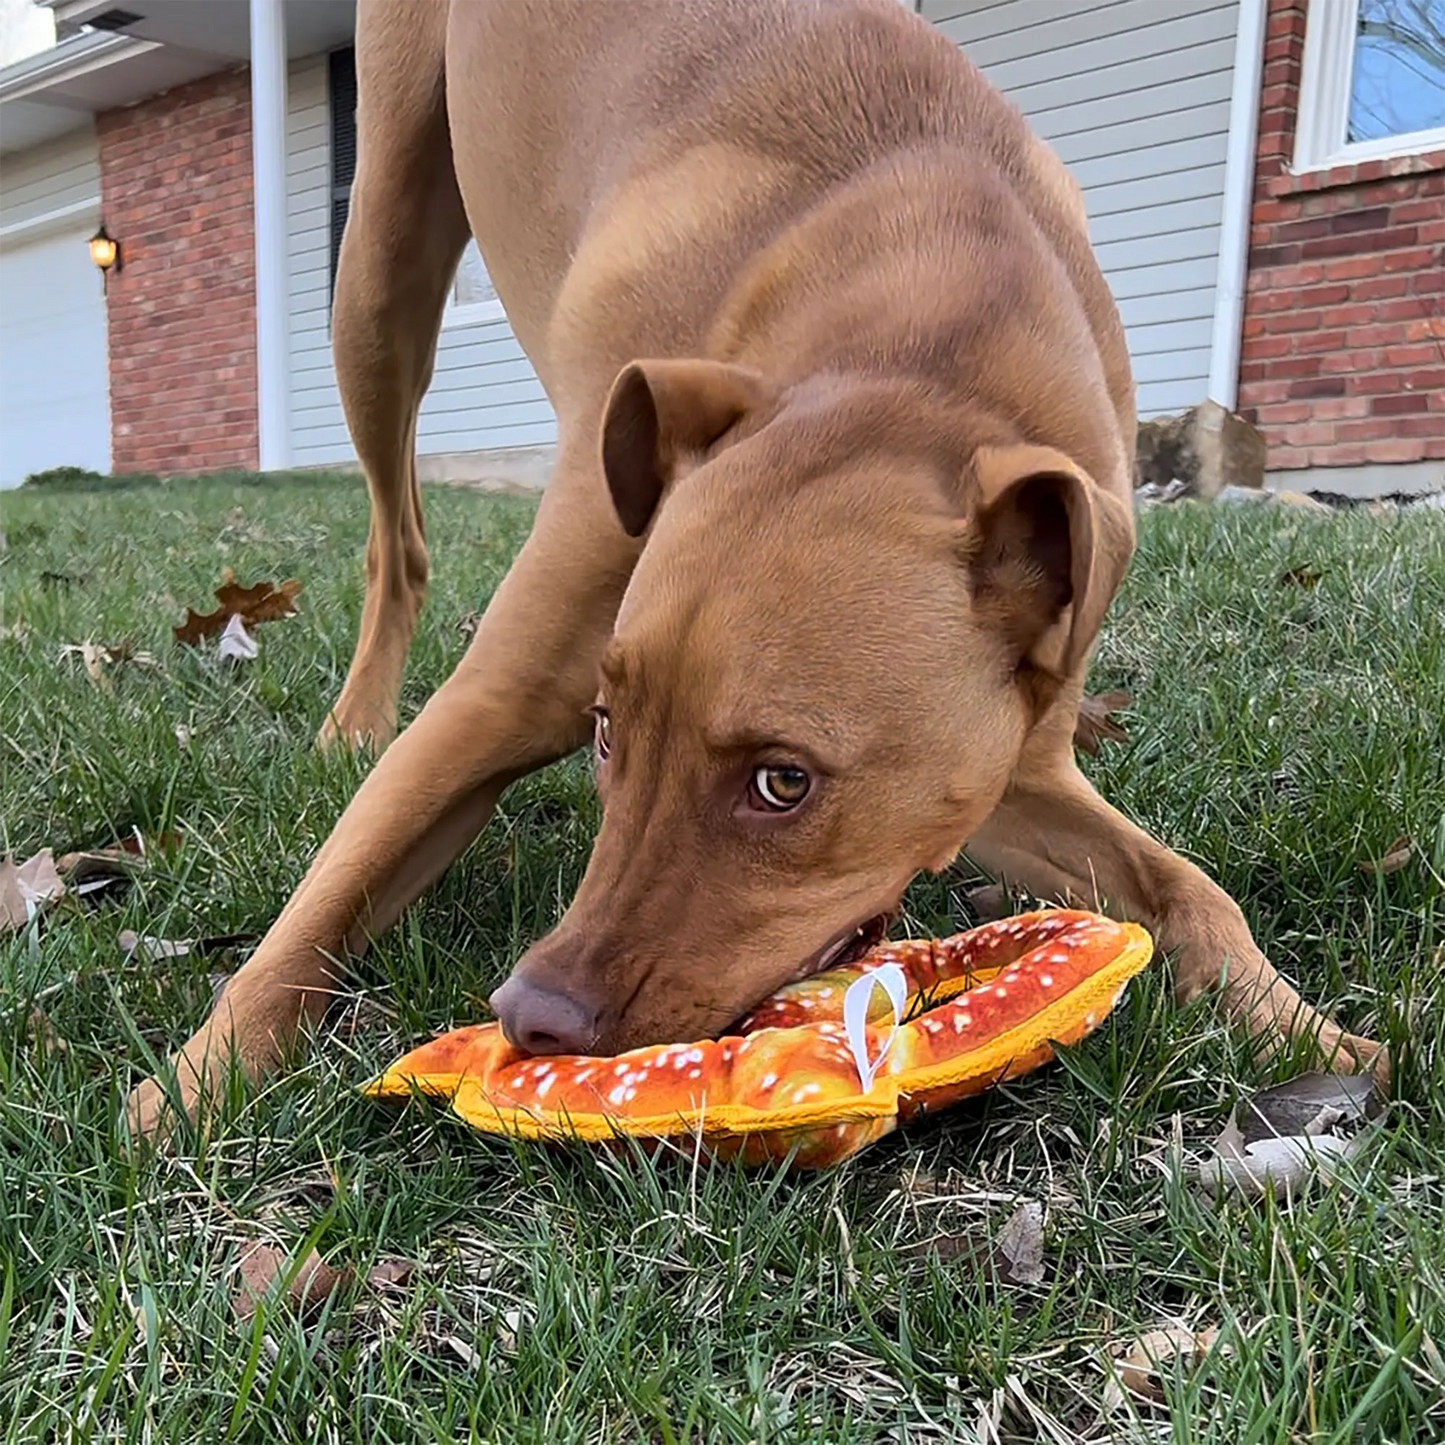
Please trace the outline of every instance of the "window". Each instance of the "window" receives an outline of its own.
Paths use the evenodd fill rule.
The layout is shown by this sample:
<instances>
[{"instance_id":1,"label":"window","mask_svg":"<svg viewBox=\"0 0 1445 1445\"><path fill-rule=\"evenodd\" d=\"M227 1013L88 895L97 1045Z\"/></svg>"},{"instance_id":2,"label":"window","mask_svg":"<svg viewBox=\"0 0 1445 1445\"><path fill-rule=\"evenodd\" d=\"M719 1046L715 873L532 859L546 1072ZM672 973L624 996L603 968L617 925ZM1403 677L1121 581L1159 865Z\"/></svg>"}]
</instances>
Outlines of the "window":
<instances>
[{"instance_id":1,"label":"window","mask_svg":"<svg viewBox=\"0 0 1445 1445\"><path fill-rule=\"evenodd\" d=\"M1298 172L1367 160L1445 148L1445 0L1313 0L1309 8L1294 164Z\"/></svg>"},{"instance_id":2,"label":"window","mask_svg":"<svg viewBox=\"0 0 1445 1445\"><path fill-rule=\"evenodd\" d=\"M331 158L330 195L330 286L334 293L337 266L356 166L356 77L354 48L345 48L329 55ZM504 319L504 313L475 242L469 242L457 269L444 314L444 326L467 326Z\"/></svg>"},{"instance_id":3,"label":"window","mask_svg":"<svg viewBox=\"0 0 1445 1445\"><path fill-rule=\"evenodd\" d=\"M459 263L443 318L443 325L448 327L480 324L504 319L504 312L475 241L469 241Z\"/></svg>"}]
</instances>

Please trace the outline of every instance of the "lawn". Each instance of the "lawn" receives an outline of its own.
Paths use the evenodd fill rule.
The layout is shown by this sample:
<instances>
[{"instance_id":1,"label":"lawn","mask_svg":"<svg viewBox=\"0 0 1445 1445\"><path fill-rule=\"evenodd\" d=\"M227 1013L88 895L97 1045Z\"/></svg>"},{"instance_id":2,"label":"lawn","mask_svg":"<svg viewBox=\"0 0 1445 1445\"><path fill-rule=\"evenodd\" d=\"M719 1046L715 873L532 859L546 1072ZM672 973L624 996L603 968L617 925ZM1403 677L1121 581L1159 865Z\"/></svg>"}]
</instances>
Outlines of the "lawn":
<instances>
[{"instance_id":1,"label":"lawn","mask_svg":"<svg viewBox=\"0 0 1445 1445\"><path fill-rule=\"evenodd\" d=\"M1102 1030L1058 1065L878 1146L831 1173L803 1176L513 1146L471 1134L440 1108L380 1108L354 1090L405 1043L474 1018L521 948L555 921L580 874L598 815L585 760L571 760L513 789L487 833L371 957L319 1049L290 1077L231 1096L206 1145L186 1158L131 1153L116 1123L126 1091L204 1015L217 958L123 959L120 930L174 939L264 930L329 830L365 765L309 749L348 660L360 609L366 498L355 480L304 476L26 492L0 500L0 850L76 849L130 832L180 838L133 886L55 909L43 926L0 941L0 1435L16 1441L977 1442L1421 1442L1445 1437L1445 530L1439 515L1317 517L1287 509L1155 510L1096 663L1096 685L1130 690L1129 737L1087 764L1112 800L1212 871L1243 903L1265 949L1355 1028L1394 1043L1399 1094L1356 1170L1288 1205L1208 1204L1179 1176L1178 1157L1206 1148L1238 1100L1267 1080L1206 1005L1176 1013L1157 963ZM427 496L435 581L408 677L409 715L463 651L465 617L482 604L527 531L530 503L435 487ZM301 578L300 616L262 628L260 659L236 670L173 644L170 626L207 601L225 565L241 580ZM238 1259L253 1239L367 1270L381 1259L414 1263L404 1282L343 1286L309 1319L273 1302L242 1322L231 1308ZM1169 1376L1163 1401L1101 1413L1109 1347L1175 1321L1221 1333L1200 1371ZM1046 1277L1032 1287L1000 1279L985 1244L1022 1199L1046 1207ZM967 920L963 867L911 891L908 925L944 932ZM90 640L150 650L158 666L116 665L98 686L68 645ZM1405 834L1415 843L1407 866L1385 875L1360 869Z\"/></svg>"}]
</instances>

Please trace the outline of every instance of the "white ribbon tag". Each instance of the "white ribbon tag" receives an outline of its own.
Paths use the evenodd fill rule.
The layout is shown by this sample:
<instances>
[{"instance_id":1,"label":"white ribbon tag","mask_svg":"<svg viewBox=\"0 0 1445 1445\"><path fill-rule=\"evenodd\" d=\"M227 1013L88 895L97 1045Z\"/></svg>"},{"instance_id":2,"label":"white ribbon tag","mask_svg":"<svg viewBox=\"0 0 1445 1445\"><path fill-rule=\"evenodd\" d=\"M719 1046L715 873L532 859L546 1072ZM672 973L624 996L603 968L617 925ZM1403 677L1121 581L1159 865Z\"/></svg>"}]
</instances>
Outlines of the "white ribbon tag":
<instances>
[{"instance_id":1,"label":"white ribbon tag","mask_svg":"<svg viewBox=\"0 0 1445 1445\"><path fill-rule=\"evenodd\" d=\"M847 1043L852 1053L864 1093L868 1092L896 1037L907 998L907 981L903 970L897 963L887 963L855 980L846 991L843 1003L843 1014ZM892 1006L893 1023L876 1059L868 1059L867 1018L874 988L881 984Z\"/></svg>"}]
</instances>

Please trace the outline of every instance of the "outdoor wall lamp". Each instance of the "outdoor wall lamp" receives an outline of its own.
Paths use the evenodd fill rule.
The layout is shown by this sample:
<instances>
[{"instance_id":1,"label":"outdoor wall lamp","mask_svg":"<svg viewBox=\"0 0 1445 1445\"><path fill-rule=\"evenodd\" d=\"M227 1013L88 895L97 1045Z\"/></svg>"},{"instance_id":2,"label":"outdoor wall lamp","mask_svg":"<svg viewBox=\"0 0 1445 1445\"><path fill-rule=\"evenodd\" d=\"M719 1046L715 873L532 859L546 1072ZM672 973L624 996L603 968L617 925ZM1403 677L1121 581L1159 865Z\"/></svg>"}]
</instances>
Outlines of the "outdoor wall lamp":
<instances>
[{"instance_id":1,"label":"outdoor wall lamp","mask_svg":"<svg viewBox=\"0 0 1445 1445\"><path fill-rule=\"evenodd\" d=\"M100 228L89 240L89 253L94 264L107 276L113 269L117 271L121 268L121 255L119 243L109 235L102 221Z\"/></svg>"}]
</instances>

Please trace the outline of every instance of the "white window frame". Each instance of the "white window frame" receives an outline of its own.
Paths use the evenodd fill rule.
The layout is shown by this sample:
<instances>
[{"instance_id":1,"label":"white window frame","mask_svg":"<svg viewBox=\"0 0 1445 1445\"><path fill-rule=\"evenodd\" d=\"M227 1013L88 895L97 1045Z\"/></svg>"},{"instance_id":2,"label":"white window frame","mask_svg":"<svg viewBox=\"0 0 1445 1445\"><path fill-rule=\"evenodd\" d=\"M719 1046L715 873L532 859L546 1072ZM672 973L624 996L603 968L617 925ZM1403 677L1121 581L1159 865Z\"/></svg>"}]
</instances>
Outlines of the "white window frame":
<instances>
[{"instance_id":1,"label":"white window frame","mask_svg":"<svg viewBox=\"0 0 1445 1445\"><path fill-rule=\"evenodd\" d=\"M1445 147L1445 126L1350 145L1346 140L1359 5L1359 0L1310 0L1307 21L1293 163L1294 173L1324 170L1368 160L1413 155Z\"/></svg>"},{"instance_id":2,"label":"white window frame","mask_svg":"<svg viewBox=\"0 0 1445 1445\"><path fill-rule=\"evenodd\" d=\"M443 314L442 325L445 330L495 323L506 319L505 311L499 298L495 297L487 301L464 304L459 304L454 301L456 281L454 277L448 292L448 299ZM476 246L475 240L468 240L468 247Z\"/></svg>"}]
</instances>

